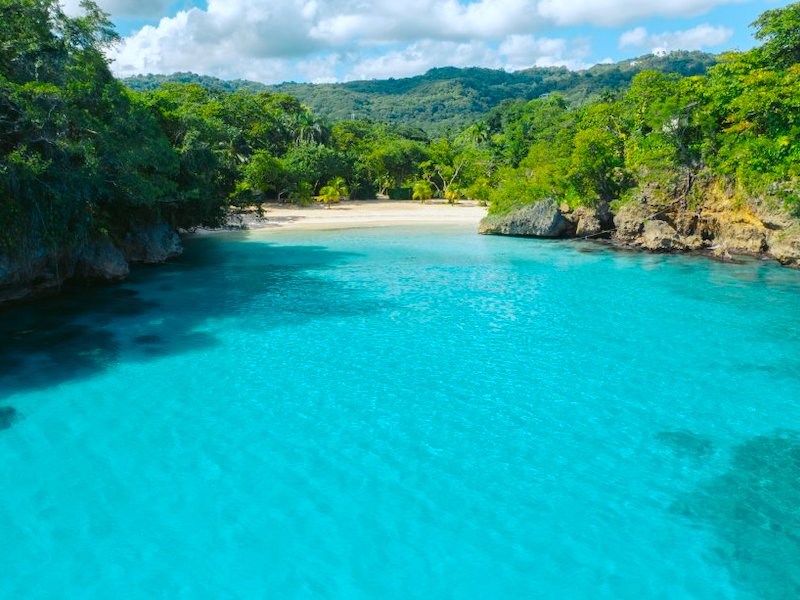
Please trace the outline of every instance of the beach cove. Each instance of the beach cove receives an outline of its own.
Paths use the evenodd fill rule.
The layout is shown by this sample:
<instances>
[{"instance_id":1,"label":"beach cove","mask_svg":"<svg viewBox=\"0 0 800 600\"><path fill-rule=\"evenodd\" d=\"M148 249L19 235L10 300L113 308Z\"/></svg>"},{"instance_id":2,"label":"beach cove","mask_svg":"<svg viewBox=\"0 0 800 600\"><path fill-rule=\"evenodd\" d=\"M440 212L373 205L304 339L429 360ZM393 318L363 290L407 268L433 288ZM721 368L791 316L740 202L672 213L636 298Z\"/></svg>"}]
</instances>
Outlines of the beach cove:
<instances>
[{"instance_id":1,"label":"beach cove","mask_svg":"<svg viewBox=\"0 0 800 600\"><path fill-rule=\"evenodd\" d=\"M695 257L621 253L593 244L476 236L473 222L327 229L277 228L200 236L187 240L185 254L164 266L136 269L123 285L73 291L4 313L1 382L2 538L16 540L0 549L7 576L0 581L0 596L42 598L60 595L102 598L124 588L128 597L326 597L331 598L640 597L751 598L765 589L785 598L797 591L796 455L800 442L790 424L800 422L799 273L768 263L722 264Z\"/></svg>"}]
</instances>

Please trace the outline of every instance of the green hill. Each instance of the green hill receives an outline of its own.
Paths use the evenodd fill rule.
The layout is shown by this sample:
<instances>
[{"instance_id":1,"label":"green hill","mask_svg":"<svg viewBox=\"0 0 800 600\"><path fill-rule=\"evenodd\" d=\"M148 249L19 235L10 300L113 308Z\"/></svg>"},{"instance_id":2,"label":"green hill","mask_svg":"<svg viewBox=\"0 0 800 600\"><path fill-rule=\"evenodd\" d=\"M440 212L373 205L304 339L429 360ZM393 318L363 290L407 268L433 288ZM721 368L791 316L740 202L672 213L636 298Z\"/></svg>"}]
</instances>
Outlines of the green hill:
<instances>
[{"instance_id":1,"label":"green hill","mask_svg":"<svg viewBox=\"0 0 800 600\"><path fill-rule=\"evenodd\" d=\"M507 99L533 99L557 91L571 101L581 103L609 91L615 92L626 88L637 73L649 69L686 76L704 74L716 61L716 57L705 53L680 51L664 56L647 55L613 64L601 64L582 71L571 71L563 67L535 68L514 72L482 68L435 68L420 76L398 79L359 81L331 84L286 83L271 86L244 80L227 81L191 73L178 73L171 75L140 75L123 81L134 90L150 90L168 82L193 82L212 90L229 91L240 89L275 91L293 95L320 115L334 121L355 118L382 121L418 127L432 134L441 134L459 129L478 118Z\"/></svg>"}]
</instances>

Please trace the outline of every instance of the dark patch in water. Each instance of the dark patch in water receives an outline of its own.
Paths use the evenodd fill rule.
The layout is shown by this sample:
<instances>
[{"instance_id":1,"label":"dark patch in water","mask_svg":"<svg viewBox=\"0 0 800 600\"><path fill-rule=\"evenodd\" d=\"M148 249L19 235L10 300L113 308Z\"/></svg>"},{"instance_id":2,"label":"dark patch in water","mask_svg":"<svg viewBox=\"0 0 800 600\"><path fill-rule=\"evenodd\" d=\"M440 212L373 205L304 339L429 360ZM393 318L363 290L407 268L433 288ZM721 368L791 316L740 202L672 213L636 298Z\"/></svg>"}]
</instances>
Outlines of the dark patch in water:
<instances>
[{"instance_id":1,"label":"dark patch in water","mask_svg":"<svg viewBox=\"0 0 800 600\"><path fill-rule=\"evenodd\" d=\"M703 458L714 453L714 445L710 438L692 432L688 430L671 430L658 433L653 437L668 447L677 455L682 457Z\"/></svg>"},{"instance_id":2,"label":"dark patch in water","mask_svg":"<svg viewBox=\"0 0 800 600\"><path fill-rule=\"evenodd\" d=\"M673 510L712 529L716 533L719 544L713 557L729 569L735 581L752 592L756 597L774 600L800 597L800 435L795 432L777 432L770 435L754 438L734 448L730 469L719 476L701 484L693 492L674 503Z\"/></svg>"},{"instance_id":3,"label":"dark patch in water","mask_svg":"<svg viewBox=\"0 0 800 600\"><path fill-rule=\"evenodd\" d=\"M218 341L212 334L198 331L207 319L236 317L245 320L249 328L270 329L313 319L356 315L383 308L386 303L373 300L367 292L349 290L341 283L319 275L350 255L312 246L275 246L267 244L239 243L234 235L223 240L207 239L190 240L182 257L164 266L134 269L124 287L71 285L62 294L24 305L0 309L0 400L12 393L32 389L38 389L97 374L122 361L147 360L217 345Z\"/></svg>"},{"instance_id":4,"label":"dark patch in water","mask_svg":"<svg viewBox=\"0 0 800 600\"><path fill-rule=\"evenodd\" d=\"M210 334L203 332L191 332L172 336L167 340L161 340L157 342L144 344L143 352L149 356L166 356L180 353L193 351L202 348L207 348L215 346L219 343L216 337ZM141 336L149 338L156 338L159 336Z\"/></svg>"},{"instance_id":5,"label":"dark patch in water","mask_svg":"<svg viewBox=\"0 0 800 600\"><path fill-rule=\"evenodd\" d=\"M4 407L0 407L0 431L8 429L20 418L18 412L15 408L8 406Z\"/></svg>"}]
</instances>

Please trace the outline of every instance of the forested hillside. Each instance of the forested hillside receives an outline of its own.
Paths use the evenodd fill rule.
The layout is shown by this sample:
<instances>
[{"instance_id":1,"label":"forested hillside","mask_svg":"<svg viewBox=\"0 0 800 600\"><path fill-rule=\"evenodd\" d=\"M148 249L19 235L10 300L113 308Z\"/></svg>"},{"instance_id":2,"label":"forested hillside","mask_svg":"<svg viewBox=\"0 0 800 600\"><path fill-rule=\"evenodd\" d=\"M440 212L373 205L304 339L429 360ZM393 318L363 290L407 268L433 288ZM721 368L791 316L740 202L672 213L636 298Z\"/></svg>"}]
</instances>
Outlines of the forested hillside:
<instances>
[{"instance_id":1,"label":"forested hillside","mask_svg":"<svg viewBox=\"0 0 800 600\"><path fill-rule=\"evenodd\" d=\"M126 79L126 85L140 91L151 90L168 82L195 83L215 92L241 90L282 92L294 96L324 118L333 121L356 118L387 122L420 128L432 135L442 135L455 132L479 118L489 110L507 99L533 99L556 91L572 102L582 103L608 92L616 92L626 88L636 73L646 70L654 70L686 76L703 74L717 61L714 56L698 52L675 52L665 56L648 55L614 64L601 64L584 71L571 71L563 67L535 68L511 73L501 70L478 68L436 68L420 76L398 79L358 81L335 84L285 83L274 87L247 81L226 81L190 73L178 73L171 75L143 75Z\"/></svg>"}]
</instances>

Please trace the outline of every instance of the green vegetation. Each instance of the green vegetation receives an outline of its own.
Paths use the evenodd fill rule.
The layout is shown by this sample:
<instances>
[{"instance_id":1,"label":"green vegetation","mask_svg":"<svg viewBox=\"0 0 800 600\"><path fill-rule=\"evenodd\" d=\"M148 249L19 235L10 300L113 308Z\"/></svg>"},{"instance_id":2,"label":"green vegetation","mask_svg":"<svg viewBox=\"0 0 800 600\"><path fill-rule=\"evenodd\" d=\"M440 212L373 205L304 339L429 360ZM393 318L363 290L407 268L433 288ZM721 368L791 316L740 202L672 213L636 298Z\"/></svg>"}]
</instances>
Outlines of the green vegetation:
<instances>
[{"instance_id":1,"label":"green vegetation","mask_svg":"<svg viewBox=\"0 0 800 600\"><path fill-rule=\"evenodd\" d=\"M517 101L504 103L482 120L489 133L487 149L501 166L491 176L491 212L499 215L525 204L548 198L574 206L625 201L638 195L661 196L664 203L692 204L712 183L730 196L796 212L800 206L800 15L800 3L767 12L754 23L756 34L765 44L746 53L727 53L706 75L686 77L652 71L638 72L628 90L582 105L571 104L558 94L529 102Z\"/></svg>"},{"instance_id":2,"label":"green vegetation","mask_svg":"<svg viewBox=\"0 0 800 600\"><path fill-rule=\"evenodd\" d=\"M432 136L449 135L462 129L505 100L514 99L531 100L556 91L575 104L582 104L607 92L625 88L636 74L647 69L686 76L703 74L717 61L712 55L696 52L676 52L665 56L648 55L614 64L598 65L584 71L574 72L562 67L534 68L511 73L500 70L480 68L435 68L420 76L398 79L359 81L336 84L316 84L288 83L272 86L246 81L226 81L190 73L178 73L171 75L142 75L126 79L124 83L132 89L142 91L156 89L166 83L194 83L215 92L246 90L284 93L294 96L324 118L333 121L360 119L390 123L422 129Z\"/></svg>"},{"instance_id":3,"label":"green vegetation","mask_svg":"<svg viewBox=\"0 0 800 600\"><path fill-rule=\"evenodd\" d=\"M117 38L105 14L93 2L84 2L84 17L68 18L55 0L5 0L0 10L0 250L5 253L34 248L70 248L99 235L119 240L136 222L166 222L176 228L218 224L224 219L228 206L259 206L268 199L306 204L316 198L328 204L346 197L371 198L378 194L424 201L435 196L453 202L466 197L490 202L494 215L547 197L574 206L624 202L642 189L688 205L695 201L697 182L712 182L744 200L757 197L797 210L800 175L800 9L798 4L766 12L754 24L762 46L751 51L724 55L720 61L695 52L644 58L574 73L561 69L535 69L514 73L477 69L436 69L418 78L324 86L279 86L313 104L328 104L327 114L342 118L335 122L317 115L297 97L241 82L224 84L188 74L188 82L171 82L175 77L138 77L127 83L144 91L129 90L111 76L102 51ZM475 115L483 115L450 136L429 137L428 133L470 122ZM351 112L384 118L393 123L351 118Z\"/></svg>"},{"instance_id":4,"label":"green vegetation","mask_svg":"<svg viewBox=\"0 0 800 600\"><path fill-rule=\"evenodd\" d=\"M7 0L0 5L0 207L0 249L9 249L34 236L38 245L54 249L87 235L90 230L98 232L124 225L128 218L162 212L177 216L180 211L174 175L178 165L175 156L147 107L111 76L102 51L117 39L109 20L93 3L84 2L85 16L78 18L67 18L54 0Z\"/></svg>"}]
</instances>

